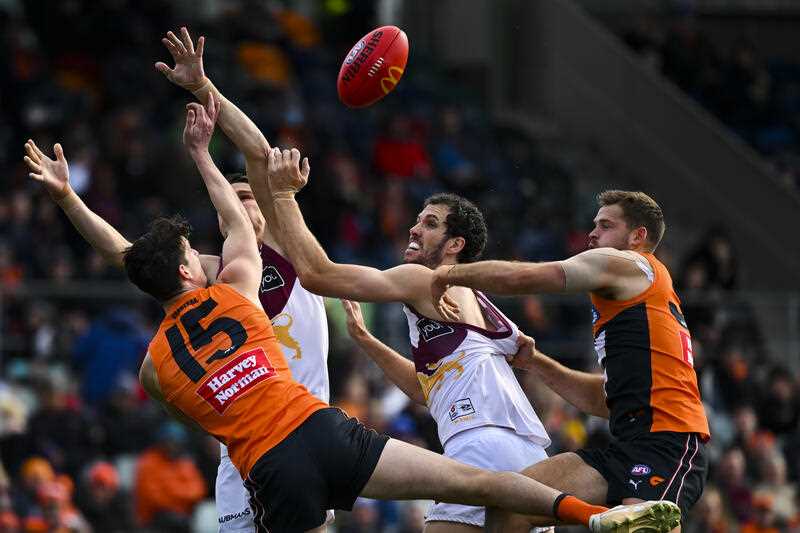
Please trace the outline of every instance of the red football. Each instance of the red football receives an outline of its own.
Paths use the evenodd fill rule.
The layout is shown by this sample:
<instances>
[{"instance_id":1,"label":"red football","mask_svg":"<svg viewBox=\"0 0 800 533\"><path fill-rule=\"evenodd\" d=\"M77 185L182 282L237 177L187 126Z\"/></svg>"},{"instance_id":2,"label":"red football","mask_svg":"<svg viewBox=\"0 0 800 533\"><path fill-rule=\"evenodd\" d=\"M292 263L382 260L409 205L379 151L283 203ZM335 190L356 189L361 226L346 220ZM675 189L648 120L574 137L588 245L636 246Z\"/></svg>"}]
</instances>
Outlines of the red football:
<instances>
[{"instance_id":1,"label":"red football","mask_svg":"<svg viewBox=\"0 0 800 533\"><path fill-rule=\"evenodd\" d=\"M368 106L382 98L394 89L402 76L406 65L409 49L406 33L394 26L382 26L370 32L358 41L345 58L338 75L337 88L340 100L347 106L356 108Z\"/></svg>"}]
</instances>

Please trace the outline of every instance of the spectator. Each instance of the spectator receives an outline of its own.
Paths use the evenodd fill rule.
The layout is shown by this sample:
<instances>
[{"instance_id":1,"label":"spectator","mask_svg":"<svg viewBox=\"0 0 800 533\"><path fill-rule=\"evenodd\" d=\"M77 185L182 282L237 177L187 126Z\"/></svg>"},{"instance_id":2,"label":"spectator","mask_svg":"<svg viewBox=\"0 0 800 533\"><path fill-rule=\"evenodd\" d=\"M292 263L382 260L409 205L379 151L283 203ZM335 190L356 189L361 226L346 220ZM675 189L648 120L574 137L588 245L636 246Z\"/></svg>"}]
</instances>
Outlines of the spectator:
<instances>
[{"instance_id":1,"label":"spectator","mask_svg":"<svg viewBox=\"0 0 800 533\"><path fill-rule=\"evenodd\" d=\"M188 436L186 430L176 422L170 421L163 424L158 432L157 443L146 450L140 457L136 468L135 485L135 505L136 517L140 525L153 528L160 531L179 532L188 532L192 510L202 500L206 493L206 484L192 458L185 454Z\"/></svg>"},{"instance_id":2,"label":"spectator","mask_svg":"<svg viewBox=\"0 0 800 533\"><path fill-rule=\"evenodd\" d=\"M739 447L732 447L725 452L719 462L715 476L722 492L737 520L744 522L751 520L752 494L746 475L745 455Z\"/></svg>"},{"instance_id":3,"label":"spectator","mask_svg":"<svg viewBox=\"0 0 800 533\"><path fill-rule=\"evenodd\" d=\"M729 513L725 508L725 504L718 488L710 483L705 487L701 498L692 511L692 516L689 522L689 526L684 533L727 533L731 532L730 524L731 520Z\"/></svg>"},{"instance_id":4,"label":"spectator","mask_svg":"<svg viewBox=\"0 0 800 533\"><path fill-rule=\"evenodd\" d=\"M98 406L106 402L112 391L119 387L126 376L136 376L141 362L145 354L148 340L140 325L135 314L122 308L116 308L98 317L92 324L88 332L76 341L73 359L75 366L81 371L82 395L88 405ZM114 358L107 355L114 354Z\"/></svg>"},{"instance_id":5,"label":"spectator","mask_svg":"<svg viewBox=\"0 0 800 533\"><path fill-rule=\"evenodd\" d=\"M772 513L778 522L785 524L792 520L798 512L796 505L797 492L796 487L787 482L787 469L786 460L777 448L773 448L770 452L763 457L759 463L759 482L755 487L754 492L755 498L762 497L769 500Z\"/></svg>"},{"instance_id":6,"label":"spectator","mask_svg":"<svg viewBox=\"0 0 800 533\"><path fill-rule=\"evenodd\" d=\"M118 472L113 465L104 461L98 461L88 467L84 472L82 479L81 491L79 491L78 507L95 531L107 533L131 533L136 531L130 498L121 491Z\"/></svg>"},{"instance_id":7,"label":"spectator","mask_svg":"<svg viewBox=\"0 0 800 533\"><path fill-rule=\"evenodd\" d=\"M781 533L781 529L778 527L779 521L774 512L772 498L768 495L761 495L754 498L752 503L753 507L752 513L753 517L744 524L739 533Z\"/></svg>"},{"instance_id":8,"label":"spectator","mask_svg":"<svg viewBox=\"0 0 800 533\"><path fill-rule=\"evenodd\" d=\"M770 372L766 382L767 389L760 401L759 408L759 419L762 426L777 435L786 435L796 430L800 421L800 397L797 393L797 388L788 368L775 367Z\"/></svg>"}]
</instances>

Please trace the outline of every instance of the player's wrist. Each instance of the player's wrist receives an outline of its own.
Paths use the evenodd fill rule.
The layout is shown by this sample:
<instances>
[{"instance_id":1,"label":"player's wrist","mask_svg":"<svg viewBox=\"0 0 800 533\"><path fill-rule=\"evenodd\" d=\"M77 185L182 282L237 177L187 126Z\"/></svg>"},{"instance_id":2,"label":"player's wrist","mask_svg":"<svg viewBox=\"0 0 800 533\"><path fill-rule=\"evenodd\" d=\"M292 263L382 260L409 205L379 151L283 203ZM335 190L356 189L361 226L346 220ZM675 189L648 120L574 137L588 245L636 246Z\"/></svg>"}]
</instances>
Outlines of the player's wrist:
<instances>
[{"instance_id":1,"label":"player's wrist","mask_svg":"<svg viewBox=\"0 0 800 533\"><path fill-rule=\"evenodd\" d=\"M53 201L63 208L69 207L77 199L77 195L70 185L68 183L58 191L48 190L48 193Z\"/></svg>"},{"instance_id":2,"label":"player's wrist","mask_svg":"<svg viewBox=\"0 0 800 533\"><path fill-rule=\"evenodd\" d=\"M187 82L182 87L193 93L197 97L213 86L209 78L204 75L202 78L196 81Z\"/></svg>"},{"instance_id":3,"label":"player's wrist","mask_svg":"<svg viewBox=\"0 0 800 533\"><path fill-rule=\"evenodd\" d=\"M275 200L294 200L297 191L291 190L281 190L279 191L273 191L271 196Z\"/></svg>"}]
</instances>

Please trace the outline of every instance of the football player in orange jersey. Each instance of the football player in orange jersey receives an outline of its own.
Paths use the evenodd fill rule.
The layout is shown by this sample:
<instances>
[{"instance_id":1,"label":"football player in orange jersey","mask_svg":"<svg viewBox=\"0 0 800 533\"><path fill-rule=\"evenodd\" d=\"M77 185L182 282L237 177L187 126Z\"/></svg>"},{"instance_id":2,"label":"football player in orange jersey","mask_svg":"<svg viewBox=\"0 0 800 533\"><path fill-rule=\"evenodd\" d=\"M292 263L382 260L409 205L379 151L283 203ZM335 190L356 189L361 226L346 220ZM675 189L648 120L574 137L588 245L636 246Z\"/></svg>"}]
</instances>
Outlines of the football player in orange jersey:
<instances>
[{"instance_id":1,"label":"football player in orange jersey","mask_svg":"<svg viewBox=\"0 0 800 533\"><path fill-rule=\"evenodd\" d=\"M529 467L524 474L598 504L633 503L645 500L664 499L678 503L684 516L701 495L707 472L707 461L704 444L710 434L694 371L690 334L667 269L653 254L666 230L662 210L654 200L642 192L608 190L598 196L599 210L589 237L588 250L563 261L536 264L519 262L489 261L437 269L432 284L433 303L444 316L456 316L459 307L444 293L449 285L465 286L500 294L520 294L552 292L587 292L591 295L595 349L604 374L592 374L569 369L535 349L532 339L527 340L516 361L535 372L549 387L584 412L609 419L614 440L607 448L559 454ZM494 519L504 524L497 531L526 531L535 520L497 515Z\"/></svg>"}]
</instances>

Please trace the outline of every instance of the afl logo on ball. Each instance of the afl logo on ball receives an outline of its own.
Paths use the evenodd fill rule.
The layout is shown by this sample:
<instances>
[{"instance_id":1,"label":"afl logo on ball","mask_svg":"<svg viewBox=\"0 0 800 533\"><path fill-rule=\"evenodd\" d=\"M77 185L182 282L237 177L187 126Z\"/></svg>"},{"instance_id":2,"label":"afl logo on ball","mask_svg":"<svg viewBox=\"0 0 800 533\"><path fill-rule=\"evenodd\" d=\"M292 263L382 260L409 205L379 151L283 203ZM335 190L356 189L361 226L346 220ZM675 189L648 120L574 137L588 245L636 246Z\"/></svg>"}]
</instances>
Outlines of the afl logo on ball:
<instances>
[{"instance_id":1,"label":"afl logo on ball","mask_svg":"<svg viewBox=\"0 0 800 533\"><path fill-rule=\"evenodd\" d=\"M453 333L455 330L451 327L432 320L427 318L423 318L417 321L417 327L420 335L425 342L429 342L439 337Z\"/></svg>"},{"instance_id":2,"label":"afl logo on ball","mask_svg":"<svg viewBox=\"0 0 800 533\"><path fill-rule=\"evenodd\" d=\"M352 64L356 57L364 48L366 46L364 40L361 40L354 46L346 57L344 63L348 65Z\"/></svg>"},{"instance_id":3,"label":"afl logo on ball","mask_svg":"<svg viewBox=\"0 0 800 533\"><path fill-rule=\"evenodd\" d=\"M284 281L276 267L271 265L269 265L264 267L262 280L260 288L260 292L267 292L284 286Z\"/></svg>"}]
</instances>

